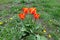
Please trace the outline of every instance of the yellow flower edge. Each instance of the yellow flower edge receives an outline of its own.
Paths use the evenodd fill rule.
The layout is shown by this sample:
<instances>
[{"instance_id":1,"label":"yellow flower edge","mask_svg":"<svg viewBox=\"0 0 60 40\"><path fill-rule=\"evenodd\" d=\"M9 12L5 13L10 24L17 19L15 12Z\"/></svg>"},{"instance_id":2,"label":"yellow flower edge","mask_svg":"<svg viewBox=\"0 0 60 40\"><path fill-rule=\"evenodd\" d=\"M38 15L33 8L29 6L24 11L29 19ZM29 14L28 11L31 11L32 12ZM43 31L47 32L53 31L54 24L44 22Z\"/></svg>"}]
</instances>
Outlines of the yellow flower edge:
<instances>
[{"instance_id":1,"label":"yellow flower edge","mask_svg":"<svg viewBox=\"0 0 60 40\"><path fill-rule=\"evenodd\" d=\"M0 25L4 24L2 23L4 22L0 22Z\"/></svg>"},{"instance_id":2,"label":"yellow flower edge","mask_svg":"<svg viewBox=\"0 0 60 40\"><path fill-rule=\"evenodd\" d=\"M49 33L48 37L51 38L51 35Z\"/></svg>"},{"instance_id":3,"label":"yellow flower edge","mask_svg":"<svg viewBox=\"0 0 60 40\"><path fill-rule=\"evenodd\" d=\"M11 21L13 18L10 18Z\"/></svg>"},{"instance_id":4,"label":"yellow flower edge","mask_svg":"<svg viewBox=\"0 0 60 40\"><path fill-rule=\"evenodd\" d=\"M44 28L43 32L46 33L46 30Z\"/></svg>"}]
</instances>

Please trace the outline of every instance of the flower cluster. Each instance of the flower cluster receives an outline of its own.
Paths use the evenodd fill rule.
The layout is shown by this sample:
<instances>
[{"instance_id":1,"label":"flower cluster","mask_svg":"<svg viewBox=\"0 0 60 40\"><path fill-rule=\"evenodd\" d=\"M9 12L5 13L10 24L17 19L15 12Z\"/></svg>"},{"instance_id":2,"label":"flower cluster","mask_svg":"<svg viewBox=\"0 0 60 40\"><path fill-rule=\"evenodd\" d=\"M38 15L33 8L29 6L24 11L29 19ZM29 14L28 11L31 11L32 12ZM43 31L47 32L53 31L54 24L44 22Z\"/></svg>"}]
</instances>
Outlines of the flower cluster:
<instances>
[{"instance_id":1,"label":"flower cluster","mask_svg":"<svg viewBox=\"0 0 60 40\"><path fill-rule=\"evenodd\" d=\"M19 18L23 20L28 13L29 12L31 12L29 13L33 15L35 19L39 19L40 15L36 13L36 8L24 8L22 9L23 11L24 12L19 14Z\"/></svg>"}]
</instances>

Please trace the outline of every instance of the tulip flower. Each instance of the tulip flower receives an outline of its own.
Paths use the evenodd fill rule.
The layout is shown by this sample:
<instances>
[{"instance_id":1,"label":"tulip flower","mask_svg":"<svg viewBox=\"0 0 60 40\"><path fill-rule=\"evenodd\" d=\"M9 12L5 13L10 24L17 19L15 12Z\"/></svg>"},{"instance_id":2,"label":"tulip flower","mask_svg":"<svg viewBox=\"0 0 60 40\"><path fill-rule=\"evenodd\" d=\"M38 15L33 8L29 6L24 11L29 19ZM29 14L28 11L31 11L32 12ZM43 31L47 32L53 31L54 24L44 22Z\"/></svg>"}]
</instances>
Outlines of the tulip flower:
<instances>
[{"instance_id":1,"label":"tulip flower","mask_svg":"<svg viewBox=\"0 0 60 40\"><path fill-rule=\"evenodd\" d=\"M35 19L39 19L40 15L35 13L34 16Z\"/></svg>"},{"instance_id":2,"label":"tulip flower","mask_svg":"<svg viewBox=\"0 0 60 40\"><path fill-rule=\"evenodd\" d=\"M22 9L25 14L28 14L28 8L24 8Z\"/></svg>"},{"instance_id":3,"label":"tulip flower","mask_svg":"<svg viewBox=\"0 0 60 40\"><path fill-rule=\"evenodd\" d=\"M25 14L21 13L17 16L19 16L19 18L23 20L25 18Z\"/></svg>"},{"instance_id":4,"label":"tulip flower","mask_svg":"<svg viewBox=\"0 0 60 40\"><path fill-rule=\"evenodd\" d=\"M30 8L29 10L31 14L35 14L36 12L36 8Z\"/></svg>"}]
</instances>

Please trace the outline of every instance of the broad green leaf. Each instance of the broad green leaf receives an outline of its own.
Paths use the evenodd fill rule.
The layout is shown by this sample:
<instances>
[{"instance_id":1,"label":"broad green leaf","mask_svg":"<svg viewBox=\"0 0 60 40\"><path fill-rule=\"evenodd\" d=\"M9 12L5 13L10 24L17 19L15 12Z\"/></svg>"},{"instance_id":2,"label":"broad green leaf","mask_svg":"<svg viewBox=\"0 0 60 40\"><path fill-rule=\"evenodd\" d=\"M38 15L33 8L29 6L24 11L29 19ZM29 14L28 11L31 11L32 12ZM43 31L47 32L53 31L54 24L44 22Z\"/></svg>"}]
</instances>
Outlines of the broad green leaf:
<instances>
[{"instance_id":1,"label":"broad green leaf","mask_svg":"<svg viewBox=\"0 0 60 40\"><path fill-rule=\"evenodd\" d=\"M41 36L40 40L47 40L47 38L43 36Z\"/></svg>"},{"instance_id":2,"label":"broad green leaf","mask_svg":"<svg viewBox=\"0 0 60 40\"><path fill-rule=\"evenodd\" d=\"M35 35L37 36L37 40L40 40L40 35Z\"/></svg>"},{"instance_id":3,"label":"broad green leaf","mask_svg":"<svg viewBox=\"0 0 60 40\"><path fill-rule=\"evenodd\" d=\"M37 40L47 40L47 38L43 36L37 35L36 34Z\"/></svg>"},{"instance_id":4,"label":"broad green leaf","mask_svg":"<svg viewBox=\"0 0 60 40\"><path fill-rule=\"evenodd\" d=\"M26 37L26 40L36 40L36 37L33 35L29 35L31 36Z\"/></svg>"}]
</instances>

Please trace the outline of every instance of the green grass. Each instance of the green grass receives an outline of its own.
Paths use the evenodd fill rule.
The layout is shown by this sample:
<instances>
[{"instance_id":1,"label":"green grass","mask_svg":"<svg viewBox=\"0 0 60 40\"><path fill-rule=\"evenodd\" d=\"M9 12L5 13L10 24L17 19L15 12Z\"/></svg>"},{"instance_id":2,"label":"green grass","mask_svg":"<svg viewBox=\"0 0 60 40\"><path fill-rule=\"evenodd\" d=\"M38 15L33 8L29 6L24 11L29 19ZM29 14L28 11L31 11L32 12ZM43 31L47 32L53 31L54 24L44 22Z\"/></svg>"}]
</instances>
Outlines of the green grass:
<instances>
[{"instance_id":1,"label":"green grass","mask_svg":"<svg viewBox=\"0 0 60 40\"><path fill-rule=\"evenodd\" d=\"M25 40L36 40L36 37L37 37L37 40L47 40L48 39L48 40L60 40L60 0L30 0L30 1L26 0L23 1L23 0L0 0L0 23L2 23L2 24L0 24L0 40L21 40L21 38ZM36 7L37 11L38 14L40 14L40 19L39 19L40 21L39 21L40 22L39 25L37 24L36 26L35 24L32 23L32 21L29 22L32 23L32 24L28 24L26 25L26 24L28 21L25 20L25 21L23 21L24 23L22 23L22 21L19 18L18 15L21 12L23 7L27 7L30 8L30 7ZM46 29L47 32L45 33L43 32L44 29ZM48 34L50 34L51 35L51 38L48 37ZM28 36L25 37L21 37L24 36L28 34ZM33 28L36 28L37 30L34 30ZM31 26L35 26L31 28ZM9 19L12 18L12 19ZM31 25L31 26L28 25ZM26 27L23 27L26 26ZM24 23L26 23L24 24ZM28 29L26 30L26 29ZM31 31L33 31L31 32ZM34 32L32 33L32 32ZM27 4L26 3L27 3ZM32 24L33 24L33 25ZM27 27L28 26L28 27ZM32 37L33 37L33 38Z\"/></svg>"}]
</instances>

